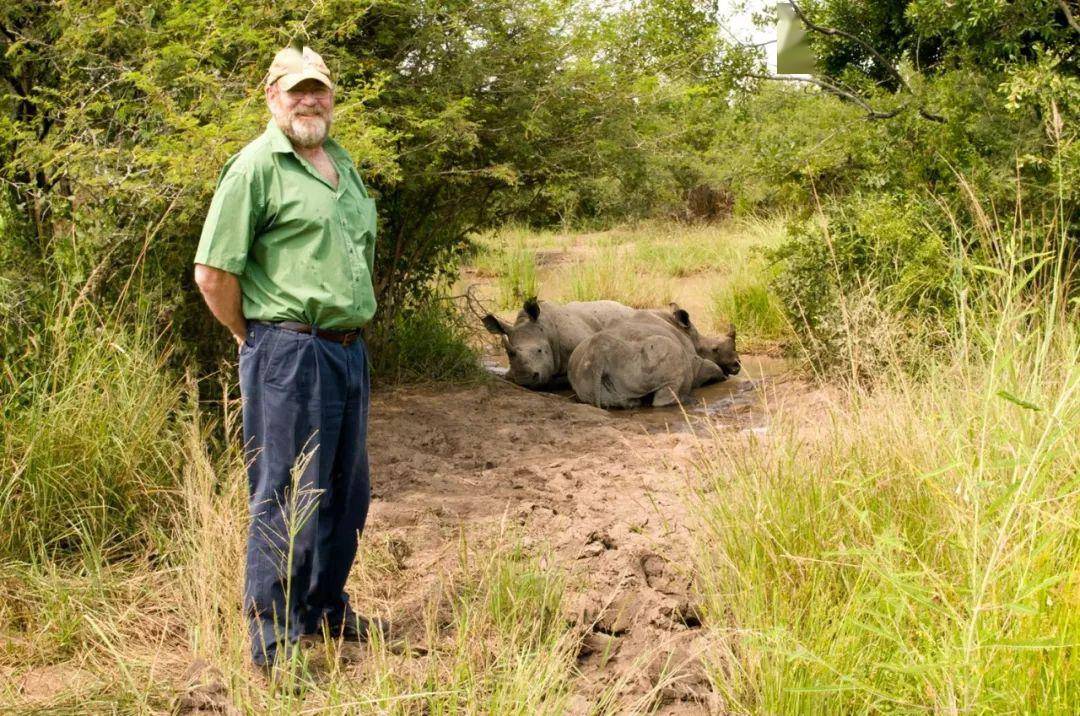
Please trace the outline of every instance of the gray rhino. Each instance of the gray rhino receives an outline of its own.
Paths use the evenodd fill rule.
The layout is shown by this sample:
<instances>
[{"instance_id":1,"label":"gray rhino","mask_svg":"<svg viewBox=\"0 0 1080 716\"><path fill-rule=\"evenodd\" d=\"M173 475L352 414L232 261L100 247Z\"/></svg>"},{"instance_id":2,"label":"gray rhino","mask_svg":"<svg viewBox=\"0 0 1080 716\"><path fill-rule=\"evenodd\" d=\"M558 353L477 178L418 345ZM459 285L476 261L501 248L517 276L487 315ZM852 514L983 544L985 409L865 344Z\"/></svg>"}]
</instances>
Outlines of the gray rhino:
<instances>
[{"instance_id":1,"label":"gray rhino","mask_svg":"<svg viewBox=\"0 0 1080 716\"><path fill-rule=\"evenodd\" d=\"M642 311L590 336L580 344L571 356L568 373L570 384L580 400L604 408L630 408L645 405L664 406L686 398L694 387L722 380L739 370L738 357L734 350L734 329L721 339L706 338L700 335L690 320L687 312L672 304L671 311ZM698 353L716 356L720 363Z\"/></svg>"},{"instance_id":2,"label":"gray rhino","mask_svg":"<svg viewBox=\"0 0 1080 716\"><path fill-rule=\"evenodd\" d=\"M636 314L638 310L613 301L570 302L564 305L532 298L527 301L512 325L490 314L483 317L483 323L489 332L500 335L510 363L508 376L511 381L529 388L557 387L564 384L571 355L581 342L598 331Z\"/></svg>"},{"instance_id":3,"label":"gray rhino","mask_svg":"<svg viewBox=\"0 0 1080 716\"><path fill-rule=\"evenodd\" d=\"M691 320L688 312L672 302L667 311L659 310L650 311L676 326L680 330L689 338L696 353L703 359L711 360L723 370L722 380L728 376L737 374L741 368L741 363L735 347L736 329L730 322L724 336L717 338L701 335Z\"/></svg>"}]
</instances>

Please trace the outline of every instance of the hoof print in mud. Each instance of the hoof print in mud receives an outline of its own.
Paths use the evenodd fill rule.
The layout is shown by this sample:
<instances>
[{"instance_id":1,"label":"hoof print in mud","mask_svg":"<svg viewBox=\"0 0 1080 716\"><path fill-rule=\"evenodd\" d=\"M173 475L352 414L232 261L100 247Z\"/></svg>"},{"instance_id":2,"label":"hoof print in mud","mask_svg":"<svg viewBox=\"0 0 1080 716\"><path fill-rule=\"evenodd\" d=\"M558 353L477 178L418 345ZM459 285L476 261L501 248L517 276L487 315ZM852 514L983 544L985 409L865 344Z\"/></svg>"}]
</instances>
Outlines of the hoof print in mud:
<instances>
[{"instance_id":1,"label":"hoof print in mud","mask_svg":"<svg viewBox=\"0 0 1080 716\"><path fill-rule=\"evenodd\" d=\"M601 613L596 623L596 629L603 633L615 636L627 633L636 622L644 605L644 599L636 592L623 592L614 598Z\"/></svg>"}]
</instances>

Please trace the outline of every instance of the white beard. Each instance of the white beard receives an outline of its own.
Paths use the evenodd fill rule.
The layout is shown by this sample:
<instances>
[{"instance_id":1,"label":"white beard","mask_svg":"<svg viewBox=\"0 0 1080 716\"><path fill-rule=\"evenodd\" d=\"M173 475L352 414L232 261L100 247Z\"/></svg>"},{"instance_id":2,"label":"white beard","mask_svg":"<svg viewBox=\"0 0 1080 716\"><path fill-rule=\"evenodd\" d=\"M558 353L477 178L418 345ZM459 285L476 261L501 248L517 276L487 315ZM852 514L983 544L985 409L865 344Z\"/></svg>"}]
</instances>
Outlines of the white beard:
<instances>
[{"instance_id":1,"label":"white beard","mask_svg":"<svg viewBox=\"0 0 1080 716\"><path fill-rule=\"evenodd\" d=\"M328 111L323 115L300 115L295 112L289 113L276 103L272 103L271 111L277 125L296 146L303 149L309 149L321 146L327 138L332 121L332 112Z\"/></svg>"}]
</instances>

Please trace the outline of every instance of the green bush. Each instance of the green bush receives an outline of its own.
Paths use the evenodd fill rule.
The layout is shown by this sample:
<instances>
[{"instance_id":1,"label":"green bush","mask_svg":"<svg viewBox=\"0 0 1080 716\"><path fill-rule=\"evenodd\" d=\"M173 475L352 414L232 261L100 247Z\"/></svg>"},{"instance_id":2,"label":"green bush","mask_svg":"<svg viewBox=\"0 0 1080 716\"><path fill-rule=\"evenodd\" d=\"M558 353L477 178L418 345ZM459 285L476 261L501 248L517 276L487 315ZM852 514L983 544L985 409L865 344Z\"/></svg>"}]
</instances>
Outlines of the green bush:
<instances>
[{"instance_id":1,"label":"green bush","mask_svg":"<svg viewBox=\"0 0 1080 716\"><path fill-rule=\"evenodd\" d=\"M373 382L449 382L475 380L483 376L478 354L471 339L474 330L463 313L447 298L437 297L417 308L400 312L391 324L378 326L367 338L371 356Z\"/></svg>"},{"instance_id":2,"label":"green bush","mask_svg":"<svg viewBox=\"0 0 1080 716\"><path fill-rule=\"evenodd\" d=\"M836 292L868 285L880 287L884 301L899 313L929 306L948 310L954 297L952 283L955 273L949 257L949 244L942 234L937 232L931 222L943 218L932 214L926 204L897 197L867 197L856 195L836 204L825 225L819 219L796 222L789 227L789 240L772 254L773 259L785 261L787 270L777 283L788 306L794 309L795 317L812 329L824 315L835 309L830 303Z\"/></svg>"}]
</instances>

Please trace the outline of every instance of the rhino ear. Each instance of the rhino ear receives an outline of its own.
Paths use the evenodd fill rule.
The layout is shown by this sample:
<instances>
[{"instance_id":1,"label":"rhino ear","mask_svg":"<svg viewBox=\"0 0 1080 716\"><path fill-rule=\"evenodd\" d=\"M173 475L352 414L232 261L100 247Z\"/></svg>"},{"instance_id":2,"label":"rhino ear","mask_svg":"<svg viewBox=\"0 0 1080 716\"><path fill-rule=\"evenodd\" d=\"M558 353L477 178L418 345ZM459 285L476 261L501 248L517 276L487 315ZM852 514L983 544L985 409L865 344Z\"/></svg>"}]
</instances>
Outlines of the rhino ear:
<instances>
[{"instance_id":1,"label":"rhino ear","mask_svg":"<svg viewBox=\"0 0 1080 716\"><path fill-rule=\"evenodd\" d=\"M508 335L508 330L506 324L492 314L487 314L481 319L486 329L491 333L495 334Z\"/></svg>"},{"instance_id":2,"label":"rhino ear","mask_svg":"<svg viewBox=\"0 0 1080 716\"><path fill-rule=\"evenodd\" d=\"M524 304L523 309L530 319L532 321L537 321L540 314L540 307L537 299L535 296L527 299Z\"/></svg>"},{"instance_id":3,"label":"rhino ear","mask_svg":"<svg viewBox=\"0 0 1080 716\"><path fill-rule=\"evenodd\" d=\"M690 328L690 318L688 312L680 307L676 302L670 302L668 306L671 316L677 325L686 328Z\"/></svg>"},{"instance_id":4,"label":"rhino ear","mask_svg":"<svg viewBox=\"0 0 1080 716\"><path fill-rule=\"evenodd\" d=\"M726 335L729 338L734 341L736 336L736 329L733 323L729 323Z\"/></svg>"}]
</instances>

